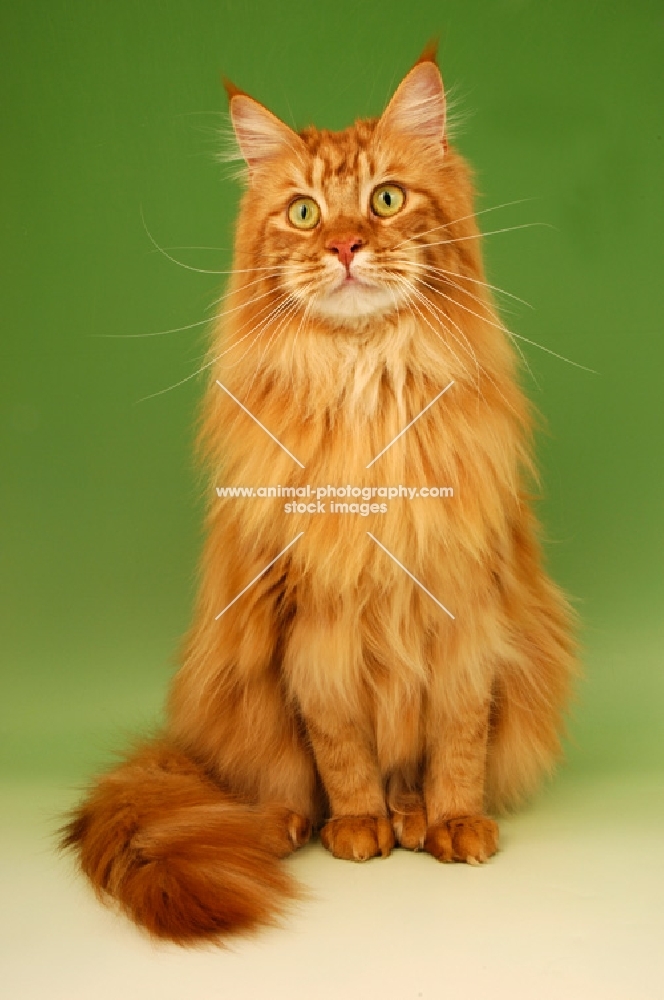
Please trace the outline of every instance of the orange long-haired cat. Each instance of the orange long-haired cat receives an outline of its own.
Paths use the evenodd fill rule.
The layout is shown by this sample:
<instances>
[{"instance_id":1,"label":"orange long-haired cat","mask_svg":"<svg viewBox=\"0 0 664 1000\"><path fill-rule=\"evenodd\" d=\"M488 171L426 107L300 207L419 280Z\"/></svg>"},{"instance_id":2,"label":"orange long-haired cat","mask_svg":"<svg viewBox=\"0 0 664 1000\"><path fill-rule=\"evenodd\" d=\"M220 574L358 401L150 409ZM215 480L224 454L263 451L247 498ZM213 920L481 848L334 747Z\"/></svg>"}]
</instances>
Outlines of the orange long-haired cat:
<instances>
[{"instance_id":1,"label":"orange long-haired cat","mask_svg":"<svg viewBox=\"0 0 664 1000\"><path fill-rule=\"evenodd\" d=\"M306 842L314 829L335 857L359 861L389 854L395 845L428 852L441 861L484 863L498 848L495 813L519 801L554 763L574 659L569 606L542 568L524 477L531 474L529 409L516 381L514 355L484 279L469 170L446 139L446 102L434 52L429 48L403 80L382 116L335 133L310 127L297 134L246 94L229 85L231 119L249 178L237 226L234 269L212 348L201 441L213 485L280 486L281 499L212 498L196 613L170 697L166 730L96 782L63 833L95 887L155 935L183 942L245 930L272 918L298 890L279 860ZM336 506L347 491L372 502ZM408 496L394 497L393 485L409 484Z\"/></svg>"}]
</instances>

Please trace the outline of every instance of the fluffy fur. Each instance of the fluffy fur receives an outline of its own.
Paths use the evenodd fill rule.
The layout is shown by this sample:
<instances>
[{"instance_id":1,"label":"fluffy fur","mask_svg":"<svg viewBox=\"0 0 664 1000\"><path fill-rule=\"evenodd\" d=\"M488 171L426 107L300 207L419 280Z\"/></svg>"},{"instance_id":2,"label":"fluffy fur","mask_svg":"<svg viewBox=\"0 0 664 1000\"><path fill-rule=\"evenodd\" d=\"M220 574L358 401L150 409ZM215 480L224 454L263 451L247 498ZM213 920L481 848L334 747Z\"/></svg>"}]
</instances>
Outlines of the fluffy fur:
<instances>
[{"instance_id":1,"label":"fluffy fur","mask_svg":"<svg viewBox=\"0 0 664 1000\"><path fill-rule=\"evenodd\" d=\"M232 121L250 175L237 226L234 271L213 341L200 441L212 484L453 485L454 499L393 501L386 514L367 517L284 513L279 501L212 499L195 617L170 694L167 731L97 782L63 835L100 894L114 896L134 919L154 934L181 942L245 930L271 918L294 888L277 861L319 828L323 844L337 857L358 860L389 853L394 845L427 850L442 861L484 862L497 848L497 824L487 815L519 803L555 761L573 661L569 606L543 570L525 483L532 474L529 409L517 383L513 352L484 280L469 169L445 139L445 93L431 50L409 72L380 119L359 122L338 134L310 127L298 135L240 90L229 88ZM405 207L387 219L371 212L371 193L388 181L405 191ZM288 206L302 195L314 199L322 213L318 225L304 232L288 221ZM453 379L455 385L368 470L365 466ZM454 621L374 542L368 530L455 615ZM215 383L217 379L300 461L303 469ZM302 531L301 537L222 615L218 614Z\"/></svg>"}]
</instances>

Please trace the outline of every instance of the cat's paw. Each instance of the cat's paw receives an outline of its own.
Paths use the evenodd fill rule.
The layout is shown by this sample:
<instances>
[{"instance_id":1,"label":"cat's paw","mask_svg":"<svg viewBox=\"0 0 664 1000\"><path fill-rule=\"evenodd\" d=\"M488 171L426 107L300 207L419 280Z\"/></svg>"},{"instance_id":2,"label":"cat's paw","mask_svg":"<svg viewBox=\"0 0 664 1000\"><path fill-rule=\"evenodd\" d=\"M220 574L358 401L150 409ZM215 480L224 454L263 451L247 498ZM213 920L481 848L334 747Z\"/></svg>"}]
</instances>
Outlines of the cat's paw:
<instances>
[{"instance_id":1,"label":"cat's paw","mask_svg":"<svg viewBox=\"0 0 664 1000\"><path fill-rule=\"evenodd\" d=\"M273 853L280 857L285 857L308 842L312 829L311 821L306 817L285 807L273 805L266 810L263 828L263 839L266 847Z\"/></svg>"},{"instance_id":2,"label":"cat's paw","mask_svg":"<svg viewBox=\"0 0 664 1000\"><path fill-rule=\"evenodd\" d=\"M389 812L396 841L401 847L415 851L423 849L427 832L427 821L426 812L423 804L419 802L402 809L396 807Z\"/></svg>"},{"instance_id":3,"label":"cat's paw","mask_svg":"<svg viewBox=\"0 0 664 1000\"><path fill-rule=\"evenodd\" d=\"M446 820L428 828L423 848L440 861L447 862L458 861L476 865L485 862L498 850L498 825L492 820L483 816L466 816Z\"/></svg>"},{"instance_id":4,"label":"cat's paw","mask_svg":"<svg viewBox=\"0 0 664 1000\"><path fill-rule=\"evenodd\" d=\"M394 836L391 821L385 817L361 816L343 816L330 819L322 828L320 834L322 843L335 857L347 860L364 861L378 855L385 857L389 855L394 844Z\"/></svg>"}]
</instances>

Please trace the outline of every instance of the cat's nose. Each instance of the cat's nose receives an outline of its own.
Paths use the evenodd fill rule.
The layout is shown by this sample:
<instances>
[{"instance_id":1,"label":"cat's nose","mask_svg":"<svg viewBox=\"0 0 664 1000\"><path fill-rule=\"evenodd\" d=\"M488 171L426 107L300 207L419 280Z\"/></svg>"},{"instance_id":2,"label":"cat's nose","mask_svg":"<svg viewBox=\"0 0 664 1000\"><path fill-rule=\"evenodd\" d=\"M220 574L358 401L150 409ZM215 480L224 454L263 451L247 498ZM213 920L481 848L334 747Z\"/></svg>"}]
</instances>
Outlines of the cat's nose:
<instances>
[{"instance_id":1,"label":"cat's nose","mask_svg":"<svg viewBox=\"0 0 664 1000\"><path fill-rule=\"evenodd\" d=\"M353 234L348 236L345 235L330 241L327 245L327 250L337 256L341 263L349 270L352 261L355 253L362 247L364 242L360 236Z\"/></svg>"}]
</instances>

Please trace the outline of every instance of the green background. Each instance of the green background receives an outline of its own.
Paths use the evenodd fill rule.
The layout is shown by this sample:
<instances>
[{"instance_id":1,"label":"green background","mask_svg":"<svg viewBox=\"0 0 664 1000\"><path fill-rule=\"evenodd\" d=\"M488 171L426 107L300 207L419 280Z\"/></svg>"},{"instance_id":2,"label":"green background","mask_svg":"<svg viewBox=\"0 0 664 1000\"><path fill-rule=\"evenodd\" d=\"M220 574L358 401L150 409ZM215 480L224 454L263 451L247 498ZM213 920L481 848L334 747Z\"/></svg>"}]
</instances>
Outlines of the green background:
<instances>
[{"instance_id":1,"label":"green background","mask_svg":"<svg viewBox=\"0 0 664 1000\"><path fill-rule=\"evenodd\" d=\"M485 230L536 222L541 224L486 238L489 279L533 304L504 315L515 331L599 373L593 375L524 344L537 384L525 377L529 394L548 421L539 443L547 558L553 574L573 597L583 621L584 675L572 721L566 775L663 770L662 641L662 346L663 4L654 2L417 2L361 0L255 2L43 0L27 4L1 3L2 155L0 159L2 322L2 697L0 702L3 777L20 782L79 783L133 733L158 719L179 642L190 618L203 496L191 458L193 420L204 382L199 378L140 402L193 373L205 347L205 326L157 337L143 335L206 320L223 286L221 276L179 268L153 250L145 225L163 247L218 247L172 251L184 263L213 272L228 268L238 190L215 160L225 108L221 72L292 123L342 128L356 117L378 113L431 34L441 34L440 63L462 124L456 142L476 168L480 208L529 199L480 217Z\"/></svg>"}]
</instances>

